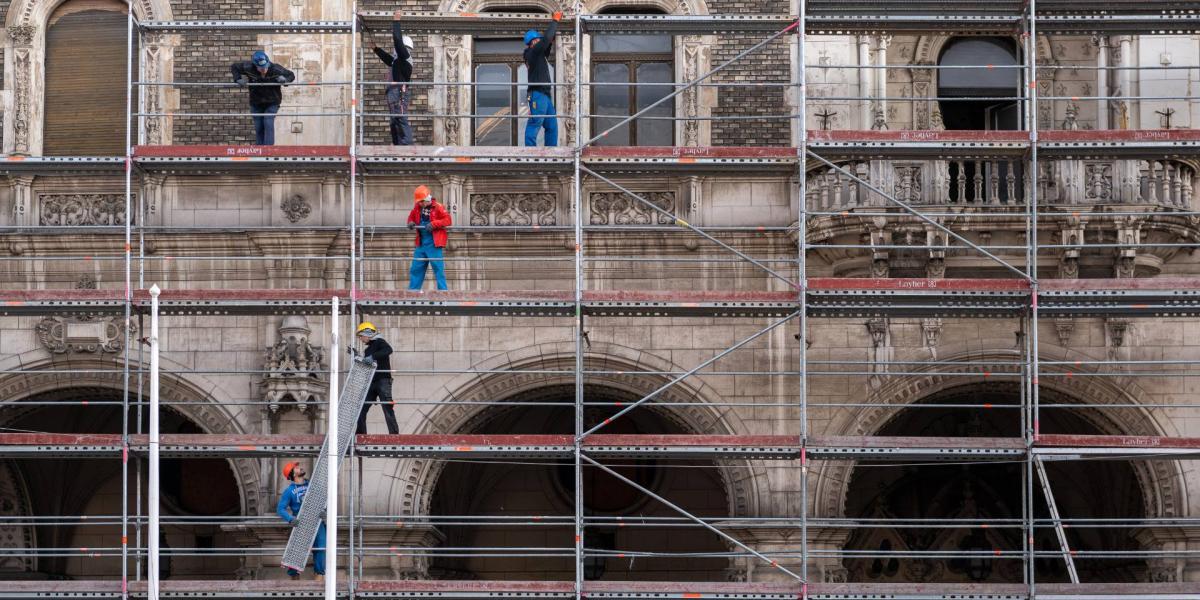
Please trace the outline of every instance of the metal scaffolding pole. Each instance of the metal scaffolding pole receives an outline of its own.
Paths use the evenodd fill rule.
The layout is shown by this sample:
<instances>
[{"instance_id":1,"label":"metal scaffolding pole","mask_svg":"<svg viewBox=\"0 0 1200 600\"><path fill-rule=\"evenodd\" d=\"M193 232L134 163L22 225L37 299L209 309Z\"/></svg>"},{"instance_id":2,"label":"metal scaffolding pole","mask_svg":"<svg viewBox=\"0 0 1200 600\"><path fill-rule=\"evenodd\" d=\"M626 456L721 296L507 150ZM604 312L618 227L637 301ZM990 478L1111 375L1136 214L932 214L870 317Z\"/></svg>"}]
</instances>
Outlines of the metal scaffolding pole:
<instances>
[{"instance_id":1,"label":"metal scaffolding pole","mask_svg":"<svg viewBox=\"0 0 1200 600\"><path fill-rule=\"evenodd\" d=\"M151 303L150 356L150 372L149 455L148 502L149 525L148 530L148 586L149 600L159 600L160 557L160 475L160 460L159 419L160 415L159 346L159 308L158 303L159 289L156 284L150 288Z\"/></svg>"},{"instance_id":2,"label":"metal scaffolding pole","mask_svg":"<svg viewBox=\"0 0 1200 600\"><path fill-rule=\"evenodd\" d=\"M121 503L122 507L121 542L121 592L123 600L128 598L128 576L129 554L128 550L129 486L129 407L131 342L130 327L132 323L132 243L131 218L125 218L125 296L123 325L122 380L122 410ZM134 44L134 1L129 0L126 5L127 12L126 51L125 156L125 215L132 215L132 177L133 127L132 123Z\"/></svg>"},{"instance_id":3,"label":"metal scaffolding pole","mask_svg":"<svg viewBox=\"0 0 1200 600\"><path fill-rule=\"evenodd\" d=\"M583 221L582 175L583 129L581 96L583 40L580 15L583 10L582 0L576 0L574 9L576 14L574 21L575 39L574 84L573 116L575 137L574 143L572 181L574 205L573 224L574 232L574 292L575 314L574 349L574 441L573 464L574 491L573 498L574 524L574 584L575 600L583 600L585 531L584 524L585 513L582 468L582 445L585 427L584 414L584 337L583 292L585 288Z\"/></svg>"},{"instance_id":4,"label":"metal scaffolding pole","mask_svg":"<svg viewBox=\"0 0 1200 600\"><path fill-rule=\"evenodd\" d=\"M339 299L335 296L331 301L330 364L329 400L327 406L327 431L326 431L328 455L324 457L327 461L328 481L326 491L326 511L325 522L327 526L326 547L326 572L324 584L325 600L337 600L337 550L339 489L340 451L336 443L339 433L338 406L340 342L339 337Z\"/></svg>"},{"instance_id":5,"label":"metal scaffolding pole","mask_svg":"<svg viewBox=\"0 0 1200 600\"><path fill-rule=\"evenodd\" d=\"M807 124L807 107L806 30L805 25L807 0L798 0L797 41L798 94L797 161L798 177L797 192L798 214L798 239L797 268L799 312L798 356L800 372L798 384L801 452L800 461L800 483L801 565L800 576L802 583L801 600L806 600L808 593L810 546L808 531L809 521L808 491L809 481L809 468L806 449L808 437L808 397L807 346L808 342L807 287L807 180L806 161L808 129Z\"/></svg>"}]
</instances>

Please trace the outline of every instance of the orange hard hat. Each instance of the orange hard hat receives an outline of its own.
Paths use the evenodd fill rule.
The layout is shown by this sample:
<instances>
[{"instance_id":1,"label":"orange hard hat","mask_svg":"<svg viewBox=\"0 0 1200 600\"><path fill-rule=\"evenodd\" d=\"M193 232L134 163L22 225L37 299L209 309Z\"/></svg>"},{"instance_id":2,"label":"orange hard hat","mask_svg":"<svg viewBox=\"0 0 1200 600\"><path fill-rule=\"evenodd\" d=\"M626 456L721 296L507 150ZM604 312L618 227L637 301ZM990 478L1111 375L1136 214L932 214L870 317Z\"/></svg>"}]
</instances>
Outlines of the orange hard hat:
<instances>
[{"instance_id":1,"label":"orange hard hat","mask_svg":"<svg viewBox=\"0 0 1200 600\"><path fill-rule=\"evenodd\" d=\"M291 480L294 469L299 466L299 462L290 462L285 464L282 471L283 475L286 479Z\"/></svg>"},{"instance_id":2,"label":"orange hard hat","mask_svg":"<svg viewBox=\"0 0 1200 600\"><path fill-rule=\"evenodd\" d=\"M414 197L415 201L422 201L432 196L432 192L428 187L424 185L419 185L414 191Z\"/></svg>"}]
</instances>

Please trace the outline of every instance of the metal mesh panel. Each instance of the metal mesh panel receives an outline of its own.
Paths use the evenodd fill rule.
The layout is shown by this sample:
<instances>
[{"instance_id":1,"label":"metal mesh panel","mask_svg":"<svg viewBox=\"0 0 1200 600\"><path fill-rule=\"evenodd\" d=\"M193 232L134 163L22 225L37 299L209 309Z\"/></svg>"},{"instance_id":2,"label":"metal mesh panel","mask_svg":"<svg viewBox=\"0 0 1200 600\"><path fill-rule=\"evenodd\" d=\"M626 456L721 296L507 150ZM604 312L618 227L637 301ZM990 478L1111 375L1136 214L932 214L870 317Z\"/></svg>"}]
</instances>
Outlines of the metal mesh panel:
<instances>
[{"instance_id":1,"label":"metal mesh panel","mask_svg":"<svg viewBox=\"0 0 1200 600\"><path fill-rule=\"evenodd\" d=\"M303 571L306 565L320 525L325 514L328 477L329 436L327 435L319 457L313 468L309 486L297 518L299 523L291 532L281 564L287 568ZM337 443L339 462L346 453L357 426L357 420L376 369L375 363L354 358L339 399Z\"/></svg>"}]
</instances>

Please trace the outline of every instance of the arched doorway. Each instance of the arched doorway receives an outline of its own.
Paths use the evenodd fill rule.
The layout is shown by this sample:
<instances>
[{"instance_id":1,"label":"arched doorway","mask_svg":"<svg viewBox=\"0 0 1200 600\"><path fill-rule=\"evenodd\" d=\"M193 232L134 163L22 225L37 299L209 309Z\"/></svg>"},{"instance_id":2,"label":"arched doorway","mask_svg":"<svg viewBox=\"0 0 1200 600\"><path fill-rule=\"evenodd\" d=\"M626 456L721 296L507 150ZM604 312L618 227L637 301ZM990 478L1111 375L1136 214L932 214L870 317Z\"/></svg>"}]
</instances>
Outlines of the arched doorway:
<instances>
[{"instance_id":1,"label":"arched doorway","mask_svg":"<svg viewBox=\"0 0 1200 600\"><path fill-rule=\"evenodd\" d=\"M126 2L114 0L73 0L58 7L48 20L46 37L43 154L47 156L124 156L126 137L125 116L127 112L128 7ZM133 73L137 73L139 53L135 47Z\"/></svg>"},{"instance_id":2,"label":"arched doorway","mask_svg":"<svg viewBox=\"0 0 1200 600\"><path fill-rule=\"evenodd\" d=\"M722 553L730 550L720 538L698 527L661 524L646 528L642 523L680 515L616 478L592 467L583 469L585 514L596 521L585 532L585 548L609 554L626 553L626 557L594 556L585 560L585 573L588 580L724 581L731 561L723 557L652 556L665 552ZM573 516L574 468L571 462L536 462L526 461L453 462L445 466L432 492L430 513L435 516ZM716 466L710 461L661 461L654 459L610 459L606 465L700 517L728 516L729 501ZM513 402L554 403L558 406L516 406L495 408L474 421L475 425L463 433L574 434L573 386L551 385L507 399ZM511 556L435 557L430 564L430 576L441 579L570 580L574 577L573 556L526 558ZM445 548L573 548L573 527L568 524L548 526L443 526ZM657 434L687 433L680 425L651 410L636 409L605 427L604 433ZM586 386L586 401L637 401L636 395L606 387ZM588 408L584 424L589 428L614 413L615 409Z\"/></svg>"},{"instance_id":3,"label":"arched doorway","mask_svg":"<svg viewBox=\"0 0 1200 600\"><path fill-rule=\"evenodd\" d=\"M48 552L38 560L37 571L26 576L40 578L103 578L120 576L122 473L119 459L60 459L32 458L12 461L26 483L31 514L55 522L37 527L36 547L46 549L98 548L106 551L85 554L75 551ZM231 577L241 565L241 559L216 550L237 547L231 535L222 531L216 519L241 513L241 491L229 461L223 459L162 459L161 510L164 526L162 576L189 578ZM121 433L122 425L121 391L101 387L79 387L54 390L3 405L0 411L0 427L13 431L56 433ZM160 416L161 433L203 433L201 426L168 407ZM130 515L136 513L135 478L142 478L142 515L146 515L146 465L141 462L140 472L130 469L128 495ZM187 556L171 556L170 548L186 549ZM136 431L136 412L130 417L129 430ZM147 429L148 417L143 410L142 432ZM196 556L206 549L213 549L213 556ZM136 543L132 526L129 534L131 547ZM136 565L130 560L130 573Z\"/></svg>"},{"instance_id":4,"label":"arched doorway","mask_svg":"<svg viewBox=\"0 0 1200 600\"><path fill-rule=\"evenodd\" d=\"M906 464L866 461L854 467L846 497L846 516L853 519L923 519L926 526L891 527L884 525L853 530L845 549L872 553L903 552L937 554L951 552L977 554L972 558L851 556L842 560L852 582L1022 582L1021 558L994 558L985 554L1021 552L1023 533L1018 523L1022 515L1023 460ZM883 436L1011 437L1019 434L1019 390L1016 383L966 385L947 389L899 412L876 433ZM1062 461L1045 463L1062 518L1146 518L1143 482L1129 461ZM1133 527L1074 527L1067 529L1068 542L1074 551L1139 551ZM1080 577L1084 583L1137 581L1143 579L1148 566L1139 558L1075 558ZM1091 412L1057 410L1042 414L1041 431L1048 434L1102 434L1093 418L1104 418ZM1064 562L1055 556L1036 559L1036 578L1043 582L1067 582ZM1060 547L1051 527L1038 527L1035 538L1037 551L1056 552ZM1035 483L1034 508L1036 519L1049 519L1044 496ZM948 527L954 519L970 522L1007 520L1008 525ZM1041 391L1046 402L1069 403L1070 399L1050 390ZM944 406L990 404L990 409Z\"/></svg>"}]
</instances>

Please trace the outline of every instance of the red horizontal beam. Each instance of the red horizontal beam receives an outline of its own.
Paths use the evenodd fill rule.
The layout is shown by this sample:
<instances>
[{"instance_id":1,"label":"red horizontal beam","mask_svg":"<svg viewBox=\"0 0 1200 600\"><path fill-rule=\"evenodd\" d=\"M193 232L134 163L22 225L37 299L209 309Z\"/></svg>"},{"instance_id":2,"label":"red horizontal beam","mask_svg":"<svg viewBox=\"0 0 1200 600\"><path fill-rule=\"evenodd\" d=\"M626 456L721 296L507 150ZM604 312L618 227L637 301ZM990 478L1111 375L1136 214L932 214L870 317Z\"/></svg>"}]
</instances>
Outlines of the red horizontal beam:
<instances>
[{"instance_id":1,"label":"red horizontal beam","mask_svg":"<svg viewBox=\"0 0 1200 600\"><path fill-rule=\"evenodd\" d=\"M1047 434L1041 434L1034 444L1041 447L1072 447L1095 448L1133 448L1142 449L1146 448L1181 449L1200 449L1200 438L1190 437L1100 435Z\"/></svg>"},{"instance_id":2,"label":"red horizontal beam","mask_svg":"<svg viewBox=\"0 0 1200 600\"><path fill-rule=\"evenodd\" d=\"M486 580L480 581L448 580L444 581L434 580L362 580L357 583L357 589L362 592L511 592L573 593L574 589L573 583L568 581L504 581Z\"/></svg>"},{"instance_id":3,"label":"red horizontal beam","mask_svg":"<svg viewBox=\"0 0 1200 600\"><path fill-rule=\"evenodd\" d=\"M121 434L72 434L50 433L0 433L0 446L45 446L49 445L62 446L93 446L112 445L119 446L121 442Z\"/></svg>"},{"instance_id":4,"label":"red horizontal beam","mask_svg":"<svg viewBox=\"0 0 1200 600\"><path fill-rule=\"evenodd\" d=\"M1020 131L976 130L818 130L809 132L808 139L811 142L830 142L851 143L860 142L871 143L886 142L895 143L899 142L958 143L1028 142L1030 137L1028 132Z\"/></svg>"},{"instance_id":5,"label":"red horizontal beam","mask_svg":"<svg viewBox=\"0 0 1200 600\"><path fill-rule=\"evenodd\" d=\"M456 158L468 163L472 159L527 157L569 159L573 157L573 147L516 147L494 146L383 146L368 145L357 147L357 158L361 160L369 160L373 158L422 158L435 159Z\"/></svg>"},{"instance_id":6,"label":"red horizontal beam","mask_svg":"<svg viewBox=\"0 0 1200 600\"><path fill-rule=\"evenodd\" d=\"M660 447L705 447L709 446L732 447L799 447L799 436L678 434L593 434L585 438L583 446L590 447L655 446ZM357 443L361 445L457 446L470 447L505 446L568 446L574 443L574 435L541 434L529 435L488 434L419 434L413 435L370 434L357 436Z\"/></svg>"},{"instance_id":7,"label":"red horizontal beam","mask_svg":"<svg viewBox=\"0 0 1200 600\"><path fill-rule=\"evenodd\" d=\"M1039 281L1039 291L1053 292L1106 291L1200 291L1200 277L1155 277L1153 278L1107 279L1045 279Z\"/></svg>"},{"instance_id":8,"label":"red horizontal beam","mask_svg":"<svg viewBox=\"0 0 1200 600\"><path fill-rule=\"evenodd\" d=\"M124 301L125 297L122 291L118 290L90 289L65 289L61 290L0 290L0 304L9 305L21 305L25 304L51 301L64 302L81 302Z\"/></svg>"},{"instance_id":9,"label":"red horizontal beam","mask_svg":"<svg viewBox=\"0 0 1200 600\"><path fill-rule=\"evenodd\" d=\"M1025 444L1022 438L1006 438L984 437L973 438L963 437L905 436L809 436L807 446L811 448L892 448L915 449L971 449L975 448L986 449L1023 449Z\"/></svg>"},{"instance_id":10,"label":"red horizontal beam","mask_svg":"<svg viewBox=\"0 0 1200 600\"><path fill-rule=\"evenodd\" d=\"M156 146L134 146L134 156L140 158L266 158L318 157L349 158L349 150L348 146L269 146L247 145L240 146L230 145L188 145L174 146L158 145Z\"/></svg>"},{"instance_id":11,"label":"red horizontal beam","mask_svg":"<svg viewBox=\"0 0 1200 600\"><path fill-rule=\"evenodd\" d=\"M612 290L610 291L583 291L583 300L590 302L657 302L686 304L691 303L757 302L784 303L798 301L797 292L749 291L686 291L680 290L660 291Z\"/></svg>"},{"instance_id":12,"label":"red horizontal beam","mask_svg":"<svg viewBox=\"0 0 1200 600\"><path fill-rule=\"evenodd\" d=\"M658 146L590 146L584 149L583 158L588 159L680 159L685 161L689 159L793 159L798 158L797 149L793 147L782 146L766 147L713 146L699 147Z\"/></svg>"},{"instance_id":13,"label":"red horizontal beam","mask_svg":"<svg viewBox=\"0 0 1200 600\"><path fill-rule=\"evenodd\" d=\"M1200 129L1156 129L1154 130L1055 130L1039 131L1039 141L1064 143L1125 142L1200 142Z\"/></svg>"},{"instance_id":14,"label":"red horizontal beam","mask_svg":"<svg viewBox=\"0 0 1200 600\"><path fill-rule=\"evenodd\" d=\"M984 292L1014 292L1027 291L1031 288L1026 280L1013 278L1003 279L932 279L910 278L809 278L808 289L815 291L939 291Z\"/></svg>"}]
</instances>

